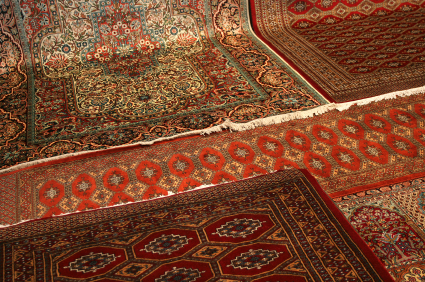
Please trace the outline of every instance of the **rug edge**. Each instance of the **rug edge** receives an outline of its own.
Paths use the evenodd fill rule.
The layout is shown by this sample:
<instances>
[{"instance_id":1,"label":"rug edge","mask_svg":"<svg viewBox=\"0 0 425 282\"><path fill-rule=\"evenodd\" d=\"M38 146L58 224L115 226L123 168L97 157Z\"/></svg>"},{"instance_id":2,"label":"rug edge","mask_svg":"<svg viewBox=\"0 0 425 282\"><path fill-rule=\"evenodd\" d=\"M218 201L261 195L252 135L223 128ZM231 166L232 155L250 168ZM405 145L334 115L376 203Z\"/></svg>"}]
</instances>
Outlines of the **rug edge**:
<instances>
[{"instance_id":1,"label":"rug edge","mask_svg":"<svg viewBox=\"0 0 425 282\"><path fill-rule=\"evenodd\" d=\"M342 227L346 230L352 240L361 251L380 277L386 282L395 281L394 279L384 265L365 242L343 214L338 208L333 201L325 191L321 187L317 181L308 170L304 169L300 169L304 176L314 188L324 202Z\"/></svg>"}]
</instances>

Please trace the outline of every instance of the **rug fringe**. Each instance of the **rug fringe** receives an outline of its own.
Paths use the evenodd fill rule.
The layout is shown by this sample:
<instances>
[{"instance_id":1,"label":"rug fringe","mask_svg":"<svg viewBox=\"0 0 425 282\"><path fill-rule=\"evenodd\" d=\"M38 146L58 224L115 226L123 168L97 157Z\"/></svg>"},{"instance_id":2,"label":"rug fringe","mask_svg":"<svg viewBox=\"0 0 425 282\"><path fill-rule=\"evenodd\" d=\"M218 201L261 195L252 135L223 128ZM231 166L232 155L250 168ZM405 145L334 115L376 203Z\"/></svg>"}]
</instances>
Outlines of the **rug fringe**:
<instances>
[{"instance_id":1,"label":"rug fringe","mask_svg":"<svg viewBox=\"0 0 425 282\"><path fill-rule=\"evenodd\" d=\"M59 156L38 160L16 165L6 169L0 170L0 175L43 163L62 159L80 155L103 151L110 149L124 148L136 145L147 146L164 141L168 141L179 138L196 135L207 135L227 129L231 131L244 131L253 129L262 126L277 124L293 120L309 118L318 115L334 110L343 111L348 110L351 106L356 105L361 106L384 100L395 99L398 97L405 97L414 95L425 94L425 86L414 88L407 90L394 92L370 98L342 103L333 103L317 107L312 109L263 118L258 119L245 123L235 123L229 120L227 120L222 124L205 129L192 131L179 134L173 136L160 138L150 141L135 142L131 144L116 146L106 149L99 150L85 151L75 153L71 153Z\"/></svg>"},{"instance_id":2,"label":"rug fringe","mask_svg":"<svg viewBox=\"0 0 425 282\"><path fill-rule=\"evenodd\" d=\"M372 103L384 100L395 99L398 97L404 97L421 94L425 94L425 86L407 90L394 92L360 100L342 103L333 103L321 106L308 110L290 113L258 119L245 123L234 123L228 119L222 124L206 129L201 132L201 135L209 134L222 131L224 129L228 129L231 131L241 131L250 130L262 126L277 124L293 120L304 119L312 117L316 115L320 115L333 110L343 111L348 110L352 105L363 106Z\"/></svg>"}]
</instances>

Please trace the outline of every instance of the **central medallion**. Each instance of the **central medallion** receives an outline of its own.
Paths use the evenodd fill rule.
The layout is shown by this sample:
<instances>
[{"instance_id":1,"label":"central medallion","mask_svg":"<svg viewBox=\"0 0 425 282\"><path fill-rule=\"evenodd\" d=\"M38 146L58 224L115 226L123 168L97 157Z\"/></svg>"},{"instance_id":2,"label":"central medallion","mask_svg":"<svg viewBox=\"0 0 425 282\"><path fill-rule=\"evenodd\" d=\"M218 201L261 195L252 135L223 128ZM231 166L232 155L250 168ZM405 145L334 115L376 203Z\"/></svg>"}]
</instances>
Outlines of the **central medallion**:
<instances>
[{"instance_id":1,"label":"central medallion","mask_svg":"<svg viewBox=\"0 0 425 282\"><path fill-rule=\"evenodd\" d=\"M253 234L256 230L262 226L260 221L258 220L242 218L237 218L232 221L230 221L223 225L219 228L215 229L218 231L215 234L219 235L221 237L223 236L235 238L240 237L244 238L248 235L249 235Z\"/></svg>"},{"instance_id":2,"label":"central medallion","mask_svg":"<svg viewBox=\"0 0 425 282\"><path fill-rule=\"evenodd\" d=\"M189 240L191 240L191 238L187 238L186 236L175 235L172 234L168 235L162 235L161 237L157 238L149 243L143 250L147 252L150 252L162 255L163 254L170 254L180 249L184 246L188 244Z\"/></svg>"},{"instance_id":3,"label":"central medallion","mask_svg":"<svg viewBox=\"0 0 425 282\"><path fill-rule=\"evenodd\" d=\"M67 78L67 104L69 112L75 116L90 118L107 116L120 120L143 120L152 118L152 114L174 112L186 105L187 99L198 98L208 93L214 87L208 76L193 59L195 55L205 50L201 37L203 28L198 25L194 15L178 14L178 10L172 8L170 2L147 3L136 6L133 0L100 1L98 10L88 7L81 12L87 20L79 22L70 21L71 30L64 30L63 34L48 35L42 40L41 49L45 50L43 58L43 71L48 78ZM62 7L61 14L76 13L71 7Z\"/></svg>"}]
</instances>

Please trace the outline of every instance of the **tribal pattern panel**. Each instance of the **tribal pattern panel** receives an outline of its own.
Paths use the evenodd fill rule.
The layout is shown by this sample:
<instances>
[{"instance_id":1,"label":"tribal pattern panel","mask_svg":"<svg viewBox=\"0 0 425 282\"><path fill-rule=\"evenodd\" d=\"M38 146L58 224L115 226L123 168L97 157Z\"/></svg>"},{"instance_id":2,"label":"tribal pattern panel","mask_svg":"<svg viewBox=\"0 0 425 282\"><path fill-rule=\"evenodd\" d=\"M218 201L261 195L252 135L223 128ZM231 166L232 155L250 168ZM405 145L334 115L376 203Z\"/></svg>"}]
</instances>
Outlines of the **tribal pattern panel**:
<instances>
[{"instance_id":1,"label":"tribal pattern panel","mask_svg":"<svg viewBox=\"0 0 425 282\"><path fill-rule=\"evenodd\" d=\"M245 8L236 1L226 0L207 2L200 1L194 2L170 0L89 0L28 0L12 3L8 0L1 2L0 85L0 115L2 119L0 130L0 169L24 162L69 153L97 149L172 136L180 133L207 128L221 123L226 119L241 122L315 107L328 102L249 32Z\"/></svg>"},{"instance_id":2,"label":"tribal pattern panel","mask_svg":"<svg viewBox=\"0 0 425 282\"><path fill-rule=\"evenodd\" d=\"M391 13L398 10L399 13L401 10L397 8L402 4L407 4L402 11L407 12L412 12L411 8L421 4L424 0L414 0L404 1L396 0L392 1L384 0L343 0L339 1L333 0L288 0L287 5L288 12L287 16L291 25L300 20L310 20L315 22L319 22L326 18L336 18L337 21L341 21L345 19L351 19L355 15L361 16L370 15L374 15L377 11L387 12ZM385 16L387 14L380 14Z\"/></svg>"},{"instance_id":3,"label":"tribal pattern panel","mask_svg":"<svg viewBox=\"0 0 425 282\"><path fill-rule=\"evenodd\" d=\"M400 282L409 281L420 281L425 279L424 265L425 259L425 178L419 178L366 191L335 198L333 200L362 237L386 266L395 279Z\"/></svg>"},{"instance_id":4,"label":"tribal pattern panel","mask_svg":"<svg viewBox=\"0 0 425 282\"><path fill-rule=\"evenodd\" d=\"M141 203L48 220L32 222L6 230L1 230L0 255L3 262L0 266L0 276L3 282L41 280L46 282L53 281L106 281L110 282L141 281L169 282L173 281L196 282L208 281L259 282L274 281L289 282L338 281L354 282L367 281L391 281L388 273L378 273L379 263L375 257L369 257L364 251L365 246L356 243L360 238L353 239L334 215L316 190L300 172L293 170L213 188L146 203Z\"/></svg>"},{"instance_id":5,"label":"tribal pattern panel","mask_svg":"<svg viewBox=\"0 0 425 282\"><path fill-rule=\"evenodd\" d=\"M425 68L425 19L424 15L425 9L413 4L403 3L393 11L382 8L377 8L368 16L358 12L346 14L343 20L331 15L326 17L317 22L306 20L300 20L291 25L297 33L328 56L340 66L352 75L371 74L376 75L383 74L393 69L402 68Z\"/></svg>"},{"instance_id":6,"label":"tribal pattern panel","mask_svg":"<svg viewBox=\"0 0 425 282\"><path fill-rule=\"evenodd\" d=\"M90 156L80 159L23 170L1 177L10 183L10 175L14 176L13 187L15 192L6 194L0 198L0 204L11 210L11 216L0 218L6 221L0 224L10 224L26 220L91 209L136 201L141 201L191 190L199 186L234 181L287 168L306 168L315 177L326 192L331 194L340 193L366 185L375 185L417 173L424 173L425 163L425 95L418 95L357 107L341 112L334 111L316 117L267 126L244 132L225 132L202 137L187 138L161 144L102 155Z\"/></svg>"},{"instance_id":7,"label":"tribal pattern panel","mask_svg":"<svg viewBox=\"0 0 425 282\"><path fill-rule=\"evenodd\" d=\"M313 1L306 0L286 1L269 0L265 1L253 0L256 15L263 15L255 18L259 33L264 37L315 83L338 102L361 99L400 90L404 90L425 85L424 77L425 73L425 39L423 35L425 31L425 2L421 0L403 1L399 0L329 1L325 0Z\"/></svg>"}]
</instances>

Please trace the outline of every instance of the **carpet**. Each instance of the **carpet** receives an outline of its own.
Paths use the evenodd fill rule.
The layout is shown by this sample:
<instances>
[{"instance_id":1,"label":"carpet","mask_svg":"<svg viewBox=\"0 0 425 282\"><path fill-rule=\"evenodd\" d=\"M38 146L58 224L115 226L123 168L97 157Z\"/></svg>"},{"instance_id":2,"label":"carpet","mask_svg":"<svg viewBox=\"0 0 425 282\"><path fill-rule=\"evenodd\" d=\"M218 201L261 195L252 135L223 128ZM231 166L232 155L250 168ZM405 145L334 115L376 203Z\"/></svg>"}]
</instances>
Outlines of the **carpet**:
<instances>
[{"instance_id":1,"label":"carpet","mask_svg":"<svg viewBox=\"0 0 425 282\"><path fill-rule=\"evenodd\" d=\"M325 191L335 197L341 193L354 192L393 183L400 178L413 175L424 176L425 168L424 149L425 123L425 95L417 95L391 100L386 100L364 106L354 106L344 112L332 111L316 117L256 128L252 130L237 132L224 131L206 136L188 137L149 146L99 152L48 162L0 175L0 225L6 225L32 219L114 205L121 203L146 200L162 195L168 195L189 190L204 184L217 184L228 181L238 180L287 168L297 168L308 169Z\"/></svg>"},{"instance_id":2,"label":"carpet","mask_svg":"<svg viewBox=\"0 0 425 282\"><path fill-rule=\"evenodd\" d=\"M132 281L235 281L272 281L289 282L326 281L393 281L390 275L313 179L296 170L288 170L264 176L151 201L43 220L39 220L0 230L2 263L0 267L0 276L4 282L15 281L101 281L105 282Z\"/></svg>"},{"instance_id":3,"label":"carpet","mask_svg":"<svg viewBox=\"0 0 425 282\"><path fill-rule=\"evenodd\" d=\"M425 280L425 178L415 178L361 192L344 195L333 199L337 206L344 214L351 224L385 265L397 282L411 281L413 282Z\"/></svg>"},{"instance_id":4,"label":"carpet","mask_svg":"<svg viewBox=\"0 0 425 282\"><path fill-rule=\"evenodd\" d=\"M11 1L0 1L0 119L0 168L10 167L16 164L69 153L100 149L137 142L145 142L208 128L221 123L226 119L243 122L267 116L272 116L311 108L329 103L252 33L248 24L246 8L233 0L208 1L196 0L110 0L106 1L84 0L39 0Z\"/></svg>"},{"instance_id":5,"label":"carpet","mask_svg":"<svg viewBox=\"0 0 425 282\"><path fill-rule=\"evenodd\" d=\"M330 95L337 102L350 101L425 85L425 35L425 2L421 0L402 1L384 0L314 0L292 0L288 1L270 0L250 0L254 30L302 74L323 93Z\"/></svg>"}]
</instances>

